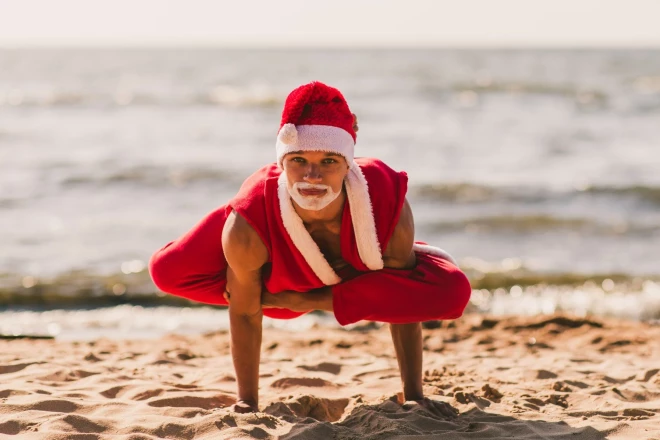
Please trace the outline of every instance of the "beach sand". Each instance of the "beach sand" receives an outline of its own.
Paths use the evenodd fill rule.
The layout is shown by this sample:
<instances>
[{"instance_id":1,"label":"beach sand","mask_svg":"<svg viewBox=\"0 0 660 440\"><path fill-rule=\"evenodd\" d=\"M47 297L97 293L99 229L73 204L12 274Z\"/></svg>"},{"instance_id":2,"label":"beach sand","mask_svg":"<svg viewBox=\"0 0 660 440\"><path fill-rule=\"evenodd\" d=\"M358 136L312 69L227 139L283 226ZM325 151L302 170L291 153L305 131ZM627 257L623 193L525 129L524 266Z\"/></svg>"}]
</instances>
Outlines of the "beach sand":
<instances>
[{"instance_id":1,"label":"beach sand","mask_svg":"<svg viewBox=\"0 0 660 440\"><path fill-rule=\"evenodd\" d=\"M234 402L236 386L229 350L229 336L225 331L201 336L167 336L157 340L100 340L92 342L65 342L42 340L0 340L0 438L41 439L218 439L222 438L345 439L603 439L660 439L660 326L614 320L555 316L524 318L498 318L469 315L455 322L445 322L438 328L425 330L424 382L427 395L454 407L459 413L455 419L441 419L418 407L403 407L395 401L401 385L388 329L369 325L350 331L322 328L297 333L266 329L262 353L260 414L233 414L226 408Z\"/></svg>"}]
</instances>

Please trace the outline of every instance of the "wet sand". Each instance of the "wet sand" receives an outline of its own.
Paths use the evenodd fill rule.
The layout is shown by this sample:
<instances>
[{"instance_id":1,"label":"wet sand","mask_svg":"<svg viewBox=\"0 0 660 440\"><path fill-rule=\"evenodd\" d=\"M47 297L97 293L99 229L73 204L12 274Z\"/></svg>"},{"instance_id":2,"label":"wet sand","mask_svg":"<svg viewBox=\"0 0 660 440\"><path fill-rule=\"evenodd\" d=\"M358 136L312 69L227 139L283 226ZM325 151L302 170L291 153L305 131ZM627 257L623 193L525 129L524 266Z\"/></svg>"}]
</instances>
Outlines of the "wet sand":
<instances>
[{"instance_id":1,"label":"wet sand","mask_svg":"<svg viewBox=\"0 0 660 440\"><path fill-rule=\"evenodd\" d=\"M660 439L660 326L605 319L584 319L557 315L531 318L492 318L472 315L425 331L425 394L456 409L459 414L451 420L436 416L417 406L399 405L396 393L400 388L397 366L387 328L369 326L349 332L336 329L319 328L297 333L272 329L265 330L261 371L261 413L247 415L231 413L227 408L234 402L236 385L229 350L229 336L225 331L199 336L170 335L156 340L99 340L92 342L66 342L42 340L0 340L0 438L43 439L199 439L203 438L364 439L414 438L419 439Z\"/></svg>"}]
</instances>

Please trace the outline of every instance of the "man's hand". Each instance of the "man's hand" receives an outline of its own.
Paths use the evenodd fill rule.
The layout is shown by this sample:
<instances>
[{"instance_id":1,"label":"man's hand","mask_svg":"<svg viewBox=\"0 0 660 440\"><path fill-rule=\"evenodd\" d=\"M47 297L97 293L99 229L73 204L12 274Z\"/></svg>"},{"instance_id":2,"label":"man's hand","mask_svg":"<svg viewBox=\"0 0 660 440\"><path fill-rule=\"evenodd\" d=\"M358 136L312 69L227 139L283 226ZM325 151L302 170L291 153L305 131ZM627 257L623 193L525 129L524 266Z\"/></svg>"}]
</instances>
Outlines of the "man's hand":
<instances>
[{"instance_id":1,"label":"man's hand","mask_svg":"<svg viewBox=\"0 0 660 440\"><path fill-rule=\"evenodd\" d=\"M413 409L418 406L423 408L435 416L446 419L452 419L456 418L458 414L458 410L446 402L432 400L428 398L424 398L420 400L408 401L403 403L402 407L407 410Z\"/></svg>"},{"instance_id":2,"label":"man's hand","mask_svg":"<svg viewBox=\"0 0 660 440\"><path fill-rule=\"evenodd\" d=\"M238 413L248 413L259 412L258 407L256 403L243 400L239 400L229 408L230 411Z\"/></svg>"}]
</instances>

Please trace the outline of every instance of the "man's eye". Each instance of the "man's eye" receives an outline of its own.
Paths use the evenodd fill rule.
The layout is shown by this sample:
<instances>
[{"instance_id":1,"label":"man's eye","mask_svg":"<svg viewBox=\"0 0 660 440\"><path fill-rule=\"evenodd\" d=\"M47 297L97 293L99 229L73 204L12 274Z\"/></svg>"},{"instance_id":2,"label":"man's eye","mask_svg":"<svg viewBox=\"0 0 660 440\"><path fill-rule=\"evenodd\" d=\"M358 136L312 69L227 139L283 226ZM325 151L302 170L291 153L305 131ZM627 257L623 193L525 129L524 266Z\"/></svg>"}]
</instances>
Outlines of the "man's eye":
<instances>
[{"instance_id":1,"label":"man's eye","mask_svg":"<svg viewBox=\"0 0 660 440\"><path fill-rule=\"evenodd\" d=\"M295 157L291 159L292 161L300 163L304 163L305 161L305 159L301 157Z\"/></svg>"},{"instance_id":2,"label":"man's eye","mask_svg":"<svg viewBox=\"0 0 660 440\"><path fill-rule=\"evenodd\" d=\"M338 162L334 159L325 159L324 158L323 163L328 164L332 164Z\"/></svg>"}]
</instances>

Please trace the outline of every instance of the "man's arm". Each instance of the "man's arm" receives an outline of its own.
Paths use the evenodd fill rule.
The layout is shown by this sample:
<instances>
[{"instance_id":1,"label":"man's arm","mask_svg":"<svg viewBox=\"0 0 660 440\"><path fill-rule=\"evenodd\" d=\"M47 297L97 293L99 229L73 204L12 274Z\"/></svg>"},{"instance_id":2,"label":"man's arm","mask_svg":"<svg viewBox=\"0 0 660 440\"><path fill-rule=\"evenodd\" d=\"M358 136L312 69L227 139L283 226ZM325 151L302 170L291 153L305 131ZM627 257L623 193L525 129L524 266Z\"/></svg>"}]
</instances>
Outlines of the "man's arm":
<instances>
[{"instance_id":1,"label":"man's arm","mask_svg":"<svg viewBox=\"0 0 660 440\"><path fill-rule=\"evenodd\" d=\"M238 400L233 410L240 412L258 411L258 393L260 350L262 335L262 315L261 298L262 286L261 269L268 259L268 251L256 232L245 219L233 211L226 220L222 235L222 241L224 253L229 266L227 270L227 290L231 296L229 308L231 339L231 349L238 387Z\"/></svg>"},{"instance_id":2,"label":"man's arm","mask_svg":"<svg viewBox=\"0 0 660 440\"><path fill-rule=\"evenodd\" d=\"M388 268L399 269L411 269L415 267L416 261L416 257L413 248L415 231L414 220L411 207L406 199L402 208L398 222L394 230L387 247L383 255L384 266Z\"/></svg>"},{"instance_id":3,"label":"man's arm","mask_svg":"<svg viewBox=\"0 0 660 440\"><path fill-rule=\"evenodd\" d=\"M422 365L423 347L421 323L412 323L408 324L391 324L390 329L398 363L403 387L404 401L418 401L423 399ZM414 218L407 199L404 204L397 224L383 256L385 267L396 269L413 269L416 263L416 257L413 250L414 238Z\"/></svg>"}]
</instances>

